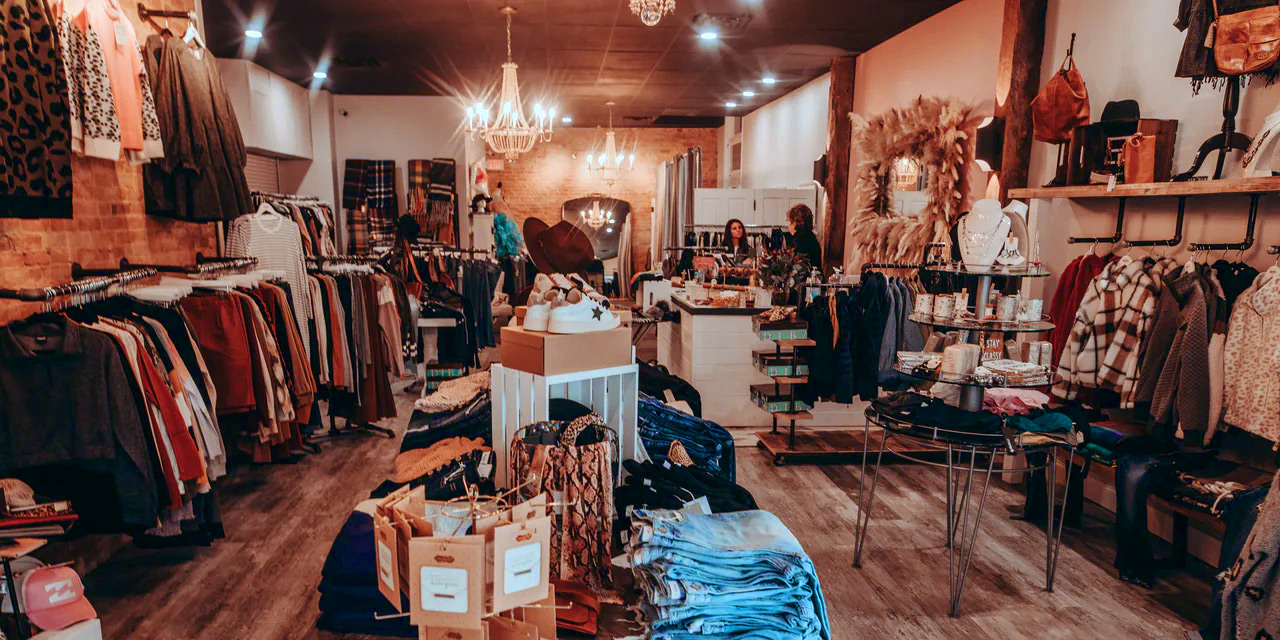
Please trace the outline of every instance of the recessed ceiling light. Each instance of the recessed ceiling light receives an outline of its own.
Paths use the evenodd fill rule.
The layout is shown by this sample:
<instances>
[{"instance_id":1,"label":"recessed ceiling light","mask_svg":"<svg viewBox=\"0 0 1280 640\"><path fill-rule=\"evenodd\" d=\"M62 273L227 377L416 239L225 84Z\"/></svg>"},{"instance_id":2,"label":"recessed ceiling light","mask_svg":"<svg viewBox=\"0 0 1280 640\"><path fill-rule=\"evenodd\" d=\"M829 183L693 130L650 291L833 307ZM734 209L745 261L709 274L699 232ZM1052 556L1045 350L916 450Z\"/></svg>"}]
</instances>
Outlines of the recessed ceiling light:
<instances>
[{"instance_id":1,"label":"recessed ceiling light","mask_svg":"<svg viewBox=\"0 0 1280 640\"><path fill-rule=\"evenodd\" d=\"M704 40L714 40L718 39L719 35L717 31L711 30L704 30L699 33L699 37Z\"/></svg>"},{"instance_id":2,"label":"recessed ceiling light","mask_svg":"<svg viewBox=\"0 0 1280 640\"><path fill-rule=\"evenodd\" d=\"M778 81L774 77L770 76L765 76L762 80L763 84L772 85Z\"/></svg>"},{"instance_id":3,"label":"recessed ceiling light","mask_svg":"<svg viewBox=\"0 0 1280 640\"><path fill-rule=\"evenodd\" d=\"M252 39L262 39L263 35L262 31L258 30L250 29L244 32L246 37Z\"/></svg>"},{"instance_id":4,"label":"recessed ceiling light","mask_svg":"<svg viewBox=\"0 0 1280 640\"><path fill-rule=\"evenodd\" d=\"M724 106L727 108L735 108L738 106L736 102L726 102Z\"/></svg>"},{"instance_id":5,"label":"recessed ceiling light","mask_svg":"<svg viewBox=\"0 0 1280 640\"><path fill-rule=\"evenodd\" d=\"M327 79L327 73L323 71L315 71L313 74L313 78L318 79Z\"/></svg>"},{"instance_id":6,"label":"recessed ceiling light","mask_svg":"<svg viewBox=\"0 0 1280 640\"><path fill-rule=\"evenodd\" d=\"M743 97L750 98L755 96L757 94L753 91L749 90L746 90L742 92Z\"/></svg>"},{"instance_id":7,"label":"recessed ceiling light","mask_svg":"<svg viewBox=\"0 0 1280 640\"><path fill-rule=\"evenodd\" d=\"M563 124L570 124L573 122L573 118L570 116L565 115L561 120Z\"/></svg>"}]
</instances>

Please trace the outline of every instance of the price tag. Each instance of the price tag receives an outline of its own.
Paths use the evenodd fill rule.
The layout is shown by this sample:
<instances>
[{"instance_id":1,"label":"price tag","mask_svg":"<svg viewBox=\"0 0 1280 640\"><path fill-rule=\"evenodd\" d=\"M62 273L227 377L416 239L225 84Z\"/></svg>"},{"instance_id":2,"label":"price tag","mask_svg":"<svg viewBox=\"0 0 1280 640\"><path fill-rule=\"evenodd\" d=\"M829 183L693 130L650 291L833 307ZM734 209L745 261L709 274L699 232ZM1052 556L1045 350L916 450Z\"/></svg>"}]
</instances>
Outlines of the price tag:
<instances>
[{"instance_id":1,"label":"price tag","mask_svg":"<svg viewBox=\"0 0 1280 640\"><path fill-rule=\"evenodd\" d=\"M538 586L540 579L541 544L529 544L509 549L505 553L505 579L503 585L503 591L508 595Z\"/></svg>"},{"instance_id":2,"label":"price tag","mask_svg":"<svg viewBox=\"0 0 1280 640\"><path fill-rule=\"evenodd\" d=\"M116 46L125 46L129 44L129 34L127 25L122 21L113 22L114 28L114 37Z\"/></svg>"},{"instance_id":3,"label":"price tag","mask_svg":"<svg viewBox=\"0 0 1280 640\"><path fill-rule=\"evenodd\" d=\"M1117 178L1116 174L1112 174L1109 179L1106 190L1108 193L1114 191L1117 185Z\"/></svg>"},{"instance_id":4,"label":"price tag","mask_svg":"<svg viewBox=\"0 0 1280 640\"><path fill-rule=\"evenodd\" d=\"M389 588L395 588L394 581L393 566L394 562L391 550L387 544L381 540L377 540L378 554L378 567L380 579Z\"/></svg>"},{"instance_id":5,"label":"price tag","mask_svg":"<svg viewBox=\"0 0 1280 640\"><path fill-rule=\"evenodd\" d=\"M426 566L420 568L421 594L421 606L423 610L444 613L467 613L469 601L468 592L468 573L466 569Z\"/></svg>"},{"instance_id":6,"label":"price tag","mask_svg":"<svg viewBox=\"0 0 1280 640\"><path fill-rule=\"evenodd\" d=\"M684 513L692 514L709 515L713 513L708 501L707 497L703 496L693 501L684 504L681 510Z\"/></svg>"}]
</instances>

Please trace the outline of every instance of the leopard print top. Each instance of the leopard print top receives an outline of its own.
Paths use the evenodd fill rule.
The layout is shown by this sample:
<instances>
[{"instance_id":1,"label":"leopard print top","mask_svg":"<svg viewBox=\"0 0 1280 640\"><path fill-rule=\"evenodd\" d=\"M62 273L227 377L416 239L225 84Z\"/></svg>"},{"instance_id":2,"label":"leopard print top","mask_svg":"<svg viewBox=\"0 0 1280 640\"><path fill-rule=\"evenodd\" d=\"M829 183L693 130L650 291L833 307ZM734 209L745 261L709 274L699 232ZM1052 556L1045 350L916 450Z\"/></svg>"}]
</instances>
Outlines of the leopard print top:
<instances>
[{"instance_id":1,"label":"leopard print top","mask_svg":"<svg viewBox=\"0 0 1280 640\"><path fill-rule=\"evenodd\" d=\"M51 218L70 218L72 213L71 137L66 80L60 57L56 20L52 17L44 0L0 0L0 70L0 138L0 217Z\"/></svg>"}]
</instances>

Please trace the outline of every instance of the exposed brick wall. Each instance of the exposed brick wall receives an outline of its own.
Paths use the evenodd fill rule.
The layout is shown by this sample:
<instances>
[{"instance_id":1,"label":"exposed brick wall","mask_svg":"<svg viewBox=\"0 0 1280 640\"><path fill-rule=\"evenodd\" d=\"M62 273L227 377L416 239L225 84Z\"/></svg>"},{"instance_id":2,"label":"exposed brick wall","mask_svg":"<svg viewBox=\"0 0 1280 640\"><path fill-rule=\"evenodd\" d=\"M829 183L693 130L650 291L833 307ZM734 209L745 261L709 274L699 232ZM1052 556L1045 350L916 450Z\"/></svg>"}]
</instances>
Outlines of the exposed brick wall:
<instances>
[{"instance_id":1,"label":"exposed brick wall","mask_svg":"<svg viewBox=\"0 0 1280 640\"><path fill-rule=\"evenodd\" d=\"M0 288L38 287L66 282L71 278L71 264L77 262L89 268L114 267L123 256L138 263L190 264L197 252L216 255L216 229L214 225L179 222L145 215L143 199L141 169L126 163L76 157L73 161L73 219L33 220L0 219ZM39 309L37 305L0 300L0 323L22 318ZM140 41L155 31L153 27L136 19L136 3L121 3L132 20ZM170 10L189 10L193 3L189 0L151 0L148 7ZM185 21L174 19L171 29L180 34L185 27Z\"/></svg>"},{"instance_id":2,"label":"exposed brick wall","mask_svg":"<svg viewBox=\"0 0 1280 640\"><path fill-rule=\"evenodd\" d=\"M520 227L528 217L537 217L551 224L559 222L562 204L566 201L598 192L627 201L632 205L631 239L633 266L636 270L644 268L648 255L658 165L693 147L701 147L703 163L703 187L716 187L718 174L718 129L618 129L619 144L639 138L634 171L609 189L601 180L588 173L584 156L594 147L602 144L603 132L596 129L571 129L556 131L551 142L541 143L499 172L489 172L491 188L501 182L507 210Z\"/></svg>"}]
</instances>

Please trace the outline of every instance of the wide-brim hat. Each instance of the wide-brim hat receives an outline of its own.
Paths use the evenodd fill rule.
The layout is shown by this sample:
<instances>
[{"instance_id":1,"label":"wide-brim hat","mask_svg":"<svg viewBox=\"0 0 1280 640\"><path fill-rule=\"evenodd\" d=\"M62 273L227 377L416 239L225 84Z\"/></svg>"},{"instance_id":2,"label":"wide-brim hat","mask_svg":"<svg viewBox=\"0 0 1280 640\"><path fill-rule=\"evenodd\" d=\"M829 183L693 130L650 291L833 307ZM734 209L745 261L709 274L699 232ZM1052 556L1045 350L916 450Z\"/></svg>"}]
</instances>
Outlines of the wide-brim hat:
<instances>
[{"instance_id":1,"label":"wide-brim hat","mask_svg":"<svg viewBox=\"0 0 1280 640\"><path fill-rule=\"evenodd\" d=\"M523 228L526 243L531 260L541 273L584 273L595 258L595 252L590 239L587 234L568 221L562 221L553 226L549 226L543 221L537 218L530 218L525 221Z\"/></svg>"}]
</instances>

